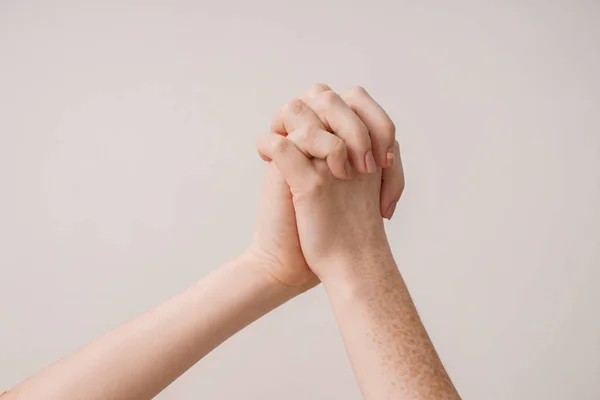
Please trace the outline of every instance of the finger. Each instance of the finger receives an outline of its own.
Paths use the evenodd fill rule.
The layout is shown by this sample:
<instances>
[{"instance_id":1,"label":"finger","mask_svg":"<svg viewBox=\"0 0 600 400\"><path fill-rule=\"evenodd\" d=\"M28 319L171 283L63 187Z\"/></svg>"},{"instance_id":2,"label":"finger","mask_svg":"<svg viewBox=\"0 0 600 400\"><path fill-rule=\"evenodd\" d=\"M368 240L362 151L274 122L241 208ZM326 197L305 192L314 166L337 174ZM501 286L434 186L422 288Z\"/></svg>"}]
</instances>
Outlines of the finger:
<instances>
[{"instance_id":1,"label":"finger","mask_svg":"<svg viewBox=\"0 0 600 400\"><path fill-rule=\"evenodd\" d=\"M312 109L326 128L337 135L345 142L351 162L359 172L368 173L376 172L377 168L371 148L371 144L367 127L342 99L334 92L329 90L317 93L316 95L307 95L305 101L306 105Z\"/></svg>"},{"instance_id":2,"label":"finger","mask_svg":"<svg viewBox=\"0 0 600 400\"><path fill-rule=\"evenodd\" d=\"M333 176L340 179L348 179L352 177L352 170L347 155L347 149L343 141L338 137L316 126L308 126L295 130L287 136L287 139L293 142L299 150L303 152L306 156L321 159L325 159L330 170Z\"/></svg>"},{"instance_id":3,"label":"finger","mask_svg":"<svg viewBox=\"0 0 600 400\"><path fill-rule=\"evenodd\" d=\"M322 83L319 83L315 84L310 88L308 90L301 98L305 103L307 99L311 97L315 97L319 95L321 93L328 91L334 91L327 85Z\"/></svg>"},{"instance_id":4,"label":"finger","mask_svg":"<svg viewBox=\"0 0 600 400\"><path fill-rule=\"evenodd\" d=\"M278 110L271 123L271 131L285 136L295 130L305 126L312 126L323 127L323 125L316 114L299 98L294 98Z\"/></svg>"},{"instance_id":5,"label":"finger","mask_svg":"<svg viewBox=\"0 0 600 400\"><path fill-rule=\"evenodd\" d=\"M296 187L300 186L305 178L315 175L316 171L311 161L298 149L294 143L283 136L271 133L266 133L259 136L257 143L257 150L263 159L274 162L290 187Z\"/></svg>"},{"instance_id":6,"label":"finger","mask_svg":"<svg viewBox=\"0 0 600 400\"><path fill-rule=\"evenodd\" d=\"M318 116L299 97L290 101L278 111L272 121L271 130L285 136L289 134L288 139L292 140L300 150L308 157L313 157L325 160L333 176L340 179L347 179L352 177L352 169L348 161L346 146L340 138L326 131ZM315 93L328 87L324 85L312 87Z\"/></svg>"},{"instance_id":7,"label":"finger","mask_svg":"<svg viewBox=\"0 0 600 400\"><path fill-rule=\"evenodd\" d=\"M377 164L383 168L394 166L395 160L394 146L395 138L395 125L383 108L371 97L365 89L359 86L356 86L346 91L341 97L362 121L368 129L370 136L372 150Z\"/></svg>"},{"instance_id":8,"label":"finger","mask_svg":"<svg viewBox=\"0 0 600 400\"><path fill-rule=\"evenodd\" d=\"M381 193L380 198L380 204L383 218L391 219L394 213L397 203L401 196L405 186L405 179L400 154L399 144L396 140L394 143L394 153L395 161L393 166L389 168L383 169Z\"/></svg>"}]
</instances>

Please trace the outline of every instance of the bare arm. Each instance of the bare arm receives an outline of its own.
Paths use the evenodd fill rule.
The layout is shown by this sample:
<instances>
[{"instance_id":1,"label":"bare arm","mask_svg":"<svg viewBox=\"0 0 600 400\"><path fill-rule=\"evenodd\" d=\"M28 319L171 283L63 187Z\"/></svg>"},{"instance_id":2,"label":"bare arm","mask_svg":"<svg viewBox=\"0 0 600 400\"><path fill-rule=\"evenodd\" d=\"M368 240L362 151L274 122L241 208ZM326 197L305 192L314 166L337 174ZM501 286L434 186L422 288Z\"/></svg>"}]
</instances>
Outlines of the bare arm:
<instances>
[{"instance_id":1,"label":"bare arm","mask_svg":"<svg viewBox=\"0 0 600 400\"><path fill-rule=\"evenodd\" d=\"M324 275L323 282L329 297L358 382L365 399L460 399L439 358L416 311L413 302L389 250L384 245L376 251L368 252L352 260L339 260L345 265L327 269L332 271L331 276Z\"/></svg>"},{"instance_id":2,"label":"bare arm","mask_svg":"<svg viewBox=\"0 0 600 400\"><path fill-rule=\"evenodd\" d=\"M399 145L395 138L395 125L382 107L362 87L355 87L338 96L328 85L318 84L299 99L293 100L278 113L273 124L273 131L287 135L264 134L258 140L257 147L262 158L275 164L289 185L293 196L300 243L307 263L324 285L329 296L360 387L366 400L399 399L459 399L458 395L445 371L423 326L390 251L381 216L391 219L404 187L404 178ZM350 160L354 177L342 180L339 172L346 153Z\"/></svg>"},{"instance_id":3,"label":"bare arm","mask_svg":"<svg viewBox=\"0 0 600 400\"><path fill-rule=\"evenodd\" d=\"M221 343L244 327L301 292L299 289L291 289L274 280L256 258L250 255L245 255L216 270L199 282L153 309L108 333L71 355L59 361L7 393L2 400L57 399L93 399L128 400L152 398L184 372Z\"/></svg>"}]
</instances>

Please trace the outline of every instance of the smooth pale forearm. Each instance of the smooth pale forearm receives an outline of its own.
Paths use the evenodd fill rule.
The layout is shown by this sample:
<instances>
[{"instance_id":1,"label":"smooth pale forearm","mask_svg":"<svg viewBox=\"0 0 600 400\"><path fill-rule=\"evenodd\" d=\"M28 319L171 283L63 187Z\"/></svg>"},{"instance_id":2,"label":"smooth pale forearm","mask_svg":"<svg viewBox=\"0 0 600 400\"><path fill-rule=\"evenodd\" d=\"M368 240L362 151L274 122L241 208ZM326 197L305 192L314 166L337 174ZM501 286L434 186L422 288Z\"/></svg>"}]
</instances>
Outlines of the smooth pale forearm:
<instances>
[{"instance_id":1,"label":"smooth pale forearm","mask_svg":"<svg viewBox=\"0 0 600 400\"><path fill-rule=\"evenodd\" d=\"M321 278L330 299L346 348L363 395L366 400L383 399L460 399L445 370L427 334L389 249L385 246L370 253L349 259L336 261L342 265L330 265L331 274Z\"/></svg>"},{"instance_id":2,"label":"smooth pale forearm","mask_svg":"<svg viewBox=\"0 0 600 400\"><path fill-rule=\"evenodd\" d=\"M272 278L253 256L245 255L216 270L196 284L144 314L106 334L70 356L61 360L23 383L5 396L6 400L52 399L85 399L120 400L151 399L175 379L222 342L252 322L301 292L284 286Z\"/></svg>"}]
</instances>

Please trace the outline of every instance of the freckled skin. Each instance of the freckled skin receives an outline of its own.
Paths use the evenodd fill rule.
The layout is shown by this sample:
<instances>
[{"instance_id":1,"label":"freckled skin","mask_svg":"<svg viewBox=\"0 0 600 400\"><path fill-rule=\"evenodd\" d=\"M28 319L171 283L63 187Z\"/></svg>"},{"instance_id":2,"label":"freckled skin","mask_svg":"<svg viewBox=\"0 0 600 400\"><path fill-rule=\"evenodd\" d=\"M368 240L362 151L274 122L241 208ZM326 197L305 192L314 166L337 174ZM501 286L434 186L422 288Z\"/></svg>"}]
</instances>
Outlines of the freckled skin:
<instances>
[{"instance_id":1,"label":"freckled skin","mask_svg":"<svg viewBox=\"0 0 600 400\"><path fill-rule=\"evenodd\" d=\"M407 289L389 250L378 250L376 254L370 256L365 250L360 258L354 257L353 261L345 260L341 262L346 269L345 273L331 276L323 280L324 284L332 303L360 387L365 399L426 399L430 400L443 399L460 399L437 354L427 334Z\"/></svg>"}]
</instances>

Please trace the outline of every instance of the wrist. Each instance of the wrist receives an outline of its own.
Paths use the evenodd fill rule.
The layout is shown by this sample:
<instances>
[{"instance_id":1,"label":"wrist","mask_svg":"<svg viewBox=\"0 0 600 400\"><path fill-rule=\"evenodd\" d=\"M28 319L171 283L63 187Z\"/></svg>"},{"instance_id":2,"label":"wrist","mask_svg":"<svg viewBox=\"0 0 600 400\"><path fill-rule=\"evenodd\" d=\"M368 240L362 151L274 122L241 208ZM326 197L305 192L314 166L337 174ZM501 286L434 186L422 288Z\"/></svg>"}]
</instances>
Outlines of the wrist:
<instances>
[{"instance_id":1,"label":"wrist","mask_svg":"<svg viewBox=\"0 0 600 400\"><path fill-rule=\"evenodd\" d=\"M383 225L380 217L376 224L367 223L359 228L355 227L340 235L318 252L312 252L318 254L318 257L307 258L311 270L318 276L321 281L327 280L331 277L335 280L337 275L345 275L365 264L369 264L378 260L391 257L391 251Z\"/></svg>"},{"instance_id":2,"label":"wrist","mask_svg":"<svg viewBox=\"0 0 600 400\"><path fill-rule=\"evenodd\" d=\"M280 279L273 271L280 269L279 261L264 256L257 252L251 247L238 258L244 269L252 270L257 279L261 280L266 289L275 292L284 297L290 299L302 293L315 286L315 282L309 282L296 286L287 284Z\"/></svg>"},{"instance_id":3,"label":"wrist","mask_svg":"<svg viewBox=\"0 0 600 400\"><path fill-rule=\"evenodd\" d=\"M384 279L391 274L399 274L393 255L387 241L374 245L340 253L335 257L322 264L320 271L319 278L327 290L341 288L344 290L353 290L366 289L372 286L376 282Z\"/></svg>"}]
</instances>

